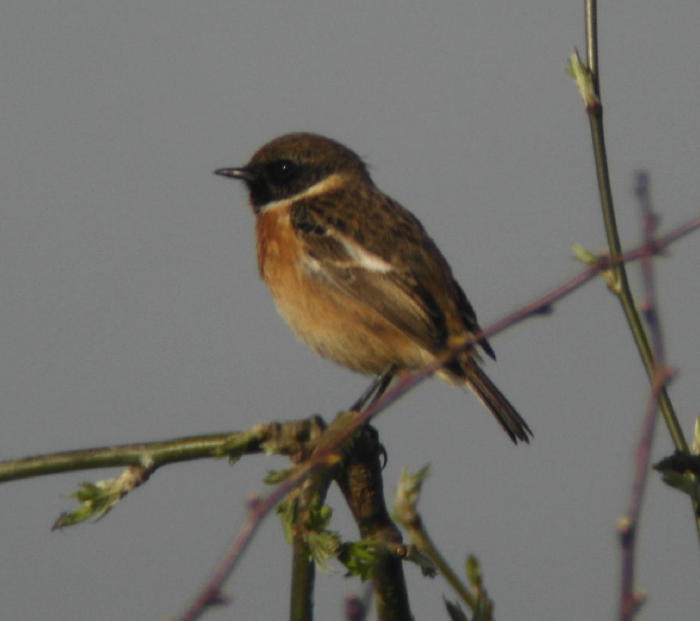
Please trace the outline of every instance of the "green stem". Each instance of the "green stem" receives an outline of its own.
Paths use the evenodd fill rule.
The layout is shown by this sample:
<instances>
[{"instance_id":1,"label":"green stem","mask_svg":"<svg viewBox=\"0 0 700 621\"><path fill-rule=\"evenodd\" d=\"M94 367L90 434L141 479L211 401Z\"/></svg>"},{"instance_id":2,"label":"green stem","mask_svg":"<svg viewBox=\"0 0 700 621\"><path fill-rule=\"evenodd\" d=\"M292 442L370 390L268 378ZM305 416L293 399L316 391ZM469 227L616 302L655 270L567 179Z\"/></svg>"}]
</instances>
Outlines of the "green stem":
<instances>
[{"instance_id":1,"label":"green stem","mask_svg":"<svg viewBox=\"0 0 700 621\"><path fill-rule=\"evenodd\" d=\"M133 444L54 453L0 462L0 482L45 475L79 470L110 467L137 466L158 466L162 464L196 459L207 457L221 456L221 447L236 434L214 434L205 436L196 436L167 441Z\"/></svg>"},{"instance_id":2,"label":"green stem","mask_svg":"<svg viewBox=\"0 0 700 621\"><path fill-rule=\"evenodd\" d=\"M600 91L597 27L597 0L585 0L586 46L587 67L591 74L596 101L586 105L591 131L598 186L605 229L616 282L616 293L646 371L651 381L657 368L649 340L630 288L624 263L619 260L622 251L615 214L606 149L603 120L603 109ZM688 453L688 446L667 391L664 387L659 393L659 406L673 442L677 450ZM700 537L700 516L697 505L694 501L694 512L696 519L696 527Z\"/></svg>"},{"instance_id":3,"label":"green stem","mask_svg":"<svg viewBox=\"0 0 700 621\"><path fill-rule=\"evenodd\" d=\"M317 416L309 419L257 425L245 431L193 436L163 441L112 446L47 454L0 462L0 483L19 479L80 470L113 467L136 466L153 469L166 464L205 458L216 458L227 457L234 459L248 453L270 452L292 455L303 450L307 438L316 433L320 424Z\"/></svg>"},{"instance_id":4,"label":"green stem","mask_svg":"<svg viewBox=\"0 0 700 621\"><path fill-rule=\"evenodd\" d=\"M405 524L410 538L414 545L434 563L438 570L452 587L471 611L475 611L477 606L477 598L460 579L447 562L436 547L424 528L420 517L417 515L412 519L410 524Z\"/></svg>"},{"instance_id":5,"label":"green stem","mask_svg":"<svg viewBox=\"0 0 700 621\"><path fill-rule=\"evenodd\" d=\"M616 292L646 371L650 379L654 376L656 365L649 340L629 286L625 264L618 261L622 251L615 214L606 149L603 120L603 108L601 100L598 58L597 21L597 0L586 0L586 52L588 67L592 77L597 103L587 107L593 145L598 186L604 223L610 256L614 263L613 272L616 278L618 288ZM688 452L688 446L666 389L659 393L659 404L674 445L679 451Z\"/></svg>"},{"instance_id":6,"label":"green stem","mask_svg":"<svg viewBox=\"0 0 700 621\"><path fill-rule=\"evenodd\" d=\"M594 109L589 108L589 119L591 130L600 198L609 251L614 264L613 270L617 287L616 294L619 300L639 353L649 378L653 377L656 365L649 340L630 288L625 265L618 260L622 252L615 215L604 136L602 105ZM675 447L680 451L687 452L688 446L677 418L671 401L665 388L659 394L659 404L666 424Z\"/></svg>"},{"instance_id":7,"label":"green stem","mask_svg":"<svg viewBox=\"0 0 700 621\"><path fill-rule=\"evenodd\" d=\"M293 554L292 561L292 575L290 605L290 621L313 621L313 590L315 579L315 563L311 560L309 547L301 536L296 536L292 545Z\"/></svg>"},{"instance_id":8,"label":"green stem","mask_svg":"<svg viewBox=\"0 0 700 621\"><path fill-rule=\"evenodd\" d=\"M333 468L328 468L312 475L296 490L287 497L287 502L296 502L298 507L297 519L292 528L292 574L290 600L290 621L313 621L313 591L315 583L315 573L316 567L311 548L308 542L308 536L315 527L312 515L314 509L323 506L333 475Z\"/></svg>"}]
</instances>

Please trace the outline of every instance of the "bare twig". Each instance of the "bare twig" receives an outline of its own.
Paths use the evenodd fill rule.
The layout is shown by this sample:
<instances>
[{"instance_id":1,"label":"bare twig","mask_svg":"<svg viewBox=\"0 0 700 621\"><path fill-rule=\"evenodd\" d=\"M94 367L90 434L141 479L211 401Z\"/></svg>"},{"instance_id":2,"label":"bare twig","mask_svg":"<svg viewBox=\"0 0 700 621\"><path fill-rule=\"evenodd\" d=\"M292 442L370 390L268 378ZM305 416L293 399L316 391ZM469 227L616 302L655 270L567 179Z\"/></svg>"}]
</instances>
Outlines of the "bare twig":
<instances>
[{"instance_id":1,"label":"bare twig","mask_svg":"<svg viewBox=\"0 0 700 621\"><path fill-rule=\"evenodd\" d=\"M249 501L249 513L236 538L226 554L224 559L191 605L182 615L178 617L178 621L193 621L201 616L205 610L213 606L223 604L226 600L222 588L224 583L236 567L255 532L262 523L263 518L272 510L301 479L294 478L275 488L272 493L263 499L256 497Z\"/></svg>"},{"instance_id":2,"label":"bare twig","mask_svg":"<svg viewBox=\"0 0 700 621\"><path fill-rule=\"evenodd\" d=\"M643 278L644 296L641 306L642 311L650 332L653 353L657 369L665 357L662 329L658 309L658 300L655 283L652 258L655 252L654 247L654 242L660 219L652 208L649 184L649 174L645 171L636 172L635 194L639 203L643 225L643 234L644 246L648 251L641 257L640 264Z\"/></svg>"},{"instance_id":3,"label":"bare twig","mask_svg":"<svg viewBox=\"0 0 700 621\"><path fill-rule=\"evenodd\" d=\"M635 459L635 474L626 514L618 523L618 529L622 550L622 561L619 612L618 617L620 621L630 621L644 601L644 595L634 589L634 582L637 534L639 525L641 507L648 478L651 451L658 410L658 397L663 388L673 376L673 371L665 366L665 359L662 330L659 316L658 303L653 269L654 237L658 224L658 218L652 209L649 188L648 173L638 171L635 192L642 211L644 243L648 250L647 254L641 258L641 267L643 276L644 296L642 310L649 329L652 343L655 369L652 378L650 391Z\"/></svg>"}]
</instances>

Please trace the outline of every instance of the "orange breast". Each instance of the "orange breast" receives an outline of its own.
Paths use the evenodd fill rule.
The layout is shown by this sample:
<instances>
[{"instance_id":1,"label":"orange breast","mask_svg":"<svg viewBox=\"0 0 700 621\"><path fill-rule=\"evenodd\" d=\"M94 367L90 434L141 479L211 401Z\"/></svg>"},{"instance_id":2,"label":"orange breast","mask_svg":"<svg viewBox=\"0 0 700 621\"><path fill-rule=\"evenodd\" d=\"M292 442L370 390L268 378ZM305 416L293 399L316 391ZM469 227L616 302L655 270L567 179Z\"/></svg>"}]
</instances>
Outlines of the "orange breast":
<instances>
[{"instance_id":1,"label":"orange breast","mask_svg":"<svg viewBox=\"0 0 700 621\"><path fill-rule=\"evenodd\" d=\"M273 285L281 285L288 277L294 277L294 265L300 260L302 249L301 244L294 232L291 224L289 207L264 213L257 217L256 223L258 268L261 276L272 289Z\"/></svg>"},{"instance_id":2,"label":"orange breast","mask_svg":"<svg viewBox=\"0 0 700 621\"><path fill-rule=\"evenodd\" d=\"M281 208L259 215L256 222L258 263L261 276L270 289L279 312L298 337L319 354L355 371L366 374L379 374L392 364L402 368L416 368L432 360L432 355L387 321L373 309L344 293L329 281L310 257L306 257L304 246L293 230L290 219L289 209Z\"/></svg>"}]
</instances>

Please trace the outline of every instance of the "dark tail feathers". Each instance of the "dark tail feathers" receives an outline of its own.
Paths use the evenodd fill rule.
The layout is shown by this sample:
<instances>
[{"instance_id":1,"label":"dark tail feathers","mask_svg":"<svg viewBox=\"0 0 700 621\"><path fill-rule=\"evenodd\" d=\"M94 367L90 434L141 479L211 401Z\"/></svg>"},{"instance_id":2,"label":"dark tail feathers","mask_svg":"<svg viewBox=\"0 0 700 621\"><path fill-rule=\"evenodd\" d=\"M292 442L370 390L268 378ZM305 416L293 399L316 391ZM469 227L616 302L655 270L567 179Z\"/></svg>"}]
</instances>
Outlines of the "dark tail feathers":
<instances>
[{"instance_id":1,"label":"dark tail feathers","mask_svg":"<svg viewBox=\"0 0 700 621\"><path fill-rule=\"evenodd\" d=\"M514 407L473 359L468 359L461 365L464 379L469 387L496 418L514 443L521 441L528 442L533 433L525 421Z\"/></svg>"}]
</instances>

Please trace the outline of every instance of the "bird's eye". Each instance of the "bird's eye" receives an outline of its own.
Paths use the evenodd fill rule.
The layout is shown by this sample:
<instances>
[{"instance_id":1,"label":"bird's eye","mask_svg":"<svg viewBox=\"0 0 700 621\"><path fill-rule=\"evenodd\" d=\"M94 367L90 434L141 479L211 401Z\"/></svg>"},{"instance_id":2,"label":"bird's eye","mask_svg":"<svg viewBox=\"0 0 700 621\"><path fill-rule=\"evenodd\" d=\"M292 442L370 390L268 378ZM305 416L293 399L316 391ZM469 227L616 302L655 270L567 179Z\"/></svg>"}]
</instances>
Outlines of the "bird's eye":
<instances>
[{"instance_id":1,"label":"bird's eye","mask_svg":"<svg viewBox=\"0 0 700 621\"><path fill-rule=\"evenodd\" d=\"M299 167L293 162L289 160L277 160L267 165L267 171L271 182L276 185L283 185L288 183L294 179L298 175Z\"/></svg>"}]
</instances>

